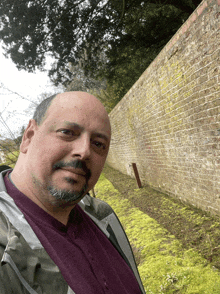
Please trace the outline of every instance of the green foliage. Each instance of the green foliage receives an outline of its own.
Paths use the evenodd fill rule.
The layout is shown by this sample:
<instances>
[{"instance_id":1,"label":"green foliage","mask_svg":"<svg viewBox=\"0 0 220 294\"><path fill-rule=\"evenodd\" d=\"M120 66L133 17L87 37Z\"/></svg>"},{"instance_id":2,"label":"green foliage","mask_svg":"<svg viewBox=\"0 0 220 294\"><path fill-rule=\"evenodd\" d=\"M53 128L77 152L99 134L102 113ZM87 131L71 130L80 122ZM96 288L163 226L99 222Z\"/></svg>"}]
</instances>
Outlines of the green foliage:
<instances>
[{"instance_id":1,"label":"green foliage","mask_svg":"<svg viewBox=\"0 0 220 294\"><path fill-rule=\"evenodd\" d=\"M2 139L0 141L0 150L4 155L4 160L3 164L8 165L12 167L14 167L15 164L19 155L19 147L21 143L23 134L25 130L25 128L26 127L22 126L20 131L20 135L16 138L14 136L14 139L8 139L10 138ZM12 133L11 130L10 133Z\"/></svg>"},{"instance_id":2,"label":"green foliage","mask_svg":"<svg viewBox=\"0 0 220 294\"><path fill-rule=\"evenodd\" d=\"M66 86L78 75L77 66L83 67L83 73L91 80L106 81L111 90L106 93L113 95L114 99L120 100L176 31L201 1L197 0L183 0L179 1L171 0L164 1L156 0L123 0L119 1L107 0L49 0L45 1L39 0L0 0L0 38L4 43L5 52L14 61L18 68L33 71L38 68L43 70L46 56L51 55L55 60L49 74L55 84L61 83Z\"/></svg>"},{"instance_id":3,"label":"green foliage","mask_svg":"<svg viewBox=\"0 0 220 294\"><path fill-rule=\"evenodd\" d=\"M111 40L110 44L111 48L106 53L108 60L109 60L108 65L103 71L108 83L116 89L116 93L122 98L125 94L148 66L155 58L169 40L174 34L188 16L189 14L172 5L157 3L158 2L152 3L148 2L140 2L138 6L132 6L129 11L129 13L125 13L122 26L123 33L121 34L120 39Z\"/></svg>"},{"instance_id":4,"label":"green foliage","mask_svg":"<svg viewBox=\"0 0 220 294\"><path fill-rule=\"evenodd\" d=\"M108 113L112 110L117 103L121 100L121 98L118 93L115 93L114 88L109 86L108 84L107 84L105 89L90 89L90 91L89 92L98 98L103 104Z\"/></svg>"},{"instance_id":5,"label":"green foliage","mask_svg":"<svg viewBox=\"0 0 220 294\"><path fill-rule=\"evenodd\" d=\"M0 140L0 151L3 152L4 156L4 162L2 162L6 165L10 165L8 166L14 167L15 164L17 160L19 153L18 148L19 150L19 145L21 137L20 136L15 140L10 139Z\"/></svg>"},{"instance_id":6,"label":"green foliage","mask_svg":"<svg viewBox=\"0 0 220 294\"><path fill-rule=\"evenodd\" d=\"M166 293L197 294L215 294L219 293L220 285L220 278L219 271L215 268L210 266L207 262L199 253L192 249L184 249L179 241L165 229L161 226L153 219L133 206L129 200L124 198L102 174L95 188L97 197L107 202L113 207L124 227L134 250L139 265L138 267L146 292L151 294ZM138 193L134 192L134 197L138 197Z\"/></svg>"},{"instance_id":7,"label":"green foliage","mask_svg":"<svg viewBox=\"0 0 220 294\"><path fill-rule=\"evenodd\" d=\"M19 155L19 151L18 150L14 150L16 151L11 152L6 155L4 164L9 166L13 168L14 167Z\"/></svg>"}]
</instances>

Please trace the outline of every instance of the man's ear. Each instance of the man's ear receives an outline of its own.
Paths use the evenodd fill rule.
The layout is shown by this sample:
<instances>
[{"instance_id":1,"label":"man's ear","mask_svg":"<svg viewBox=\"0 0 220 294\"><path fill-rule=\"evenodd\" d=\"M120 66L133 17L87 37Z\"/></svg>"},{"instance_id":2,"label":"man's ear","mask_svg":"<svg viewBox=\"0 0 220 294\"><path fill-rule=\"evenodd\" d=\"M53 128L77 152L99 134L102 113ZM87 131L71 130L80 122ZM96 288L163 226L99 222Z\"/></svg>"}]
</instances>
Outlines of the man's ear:
<instances>
[{"instance_id":1,"label":"man's ear","mask_svg":"<svg viewBox=\"0 0 220 294\"><path fill-rule=\"evenodd\" d=\"M27 152L29 144L30 144L33 137L38 127L36 121L33 119L32 118L29 122L29 123L23 135L22 140L20 147L20 152L25 153Z\"/></svg>"}]
</instances>

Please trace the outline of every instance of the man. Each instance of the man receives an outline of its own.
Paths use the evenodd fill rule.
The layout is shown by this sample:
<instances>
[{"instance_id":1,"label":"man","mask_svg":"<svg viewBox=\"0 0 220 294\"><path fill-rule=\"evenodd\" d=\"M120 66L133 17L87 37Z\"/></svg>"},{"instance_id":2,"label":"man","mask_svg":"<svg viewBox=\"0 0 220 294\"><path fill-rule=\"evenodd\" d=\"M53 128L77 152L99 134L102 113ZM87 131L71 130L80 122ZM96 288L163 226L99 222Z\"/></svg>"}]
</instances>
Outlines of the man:
<instances>
[{"instance_id":1,"label":"man","mask_svg":"<svg viewBox=\"0 0 220 294\"><path fill-rule=\"evenodd\" d=\"M57 293L94 294L108 293L115 294L135 294L145 293L136 267L131 249L124 232L117 218L111 208L105 203L89 196L88 191L92 189L97 181L103 168L109 149L111 133L109 118L102 104L93 96L87 93L79 92L66 92L46 99L39 105L23 136L18 160L13 171L9 170L1 172L0 185L0 253L1 260L0 273L0 294L12 293L51 294Z\"/></svg>"}]
</instances>

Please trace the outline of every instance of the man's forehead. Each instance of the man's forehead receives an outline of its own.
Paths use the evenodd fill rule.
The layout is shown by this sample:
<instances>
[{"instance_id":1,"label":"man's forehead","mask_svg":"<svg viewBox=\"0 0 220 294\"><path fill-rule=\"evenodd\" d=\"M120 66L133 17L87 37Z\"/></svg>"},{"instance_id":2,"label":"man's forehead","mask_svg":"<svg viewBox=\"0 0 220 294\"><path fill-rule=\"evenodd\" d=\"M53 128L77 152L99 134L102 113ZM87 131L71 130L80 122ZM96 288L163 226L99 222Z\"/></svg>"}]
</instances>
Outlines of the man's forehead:
<instances>
[{"instance_id":1,"label":"man's forehead","mask_svg":"<svg viewBox=\"0 0 220 294\"><path fill-rule=\"evenodd\" d=\"M86 93L75 94L75 91L70 93L65 93L57 95L52 102L49 108L45 119L48 123L52 121L54 126L58 123L62 123L68 122L68 124L77 124L77 123L82 125L91 123L93 125L97 124L97 129L102 131L107 132L108 136L111 136L111 128L109 118L107 113L104 107L100 101L96 98L90 94Z\"/></svg>"},{"instance_id":2,"label":"man's forehead","mask_svg":"<svg viewBox=\"0 0 220 294\"><path fill-rule=\"evenodd\" d=\"M71 111L92 111L101 113L106 115L107 113L103 105L97 98L90 94L82 92L68 92L66 93L58 94L54 99L51 104L48 110L48 112L59 111L63 109Z\"/></svg>"},{"instance_id":3,"label":"man's forehead","mask_svg":"<svg viewBox=\"0 0 220 294\"><path fill-rule=\"evenodd\" d=\"M88 93L84 92L79 92L75 91L77 92L66 92L59 94L54 98L53 102L54 104L56 103L61 105L66 104L66 102L77 105L86 103L86 105L91 105L98 104L104 108L103 104L94 96Z\"/></svg>"}]
</instances>

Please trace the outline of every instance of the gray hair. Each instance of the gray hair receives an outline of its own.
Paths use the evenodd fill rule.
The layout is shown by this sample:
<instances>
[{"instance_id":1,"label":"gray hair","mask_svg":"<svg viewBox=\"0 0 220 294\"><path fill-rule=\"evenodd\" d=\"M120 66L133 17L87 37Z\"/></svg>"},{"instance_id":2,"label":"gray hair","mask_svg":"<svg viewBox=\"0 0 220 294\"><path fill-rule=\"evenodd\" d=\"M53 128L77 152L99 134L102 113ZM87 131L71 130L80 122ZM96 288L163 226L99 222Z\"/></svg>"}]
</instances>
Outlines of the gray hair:
<instances>
[{"instance_id":1,"label":"gray hair","mask_svg":"<svg viewBox=\"0 0 220 294\"><path fill-rule=\"evenodd\" d=\"M58 95L56 94L53 95L45 99L37 106L33 116L33 119L36 121L37 125L40 125L43 121L45 115L54 98Z\"/></svg>"}]
</instances>

